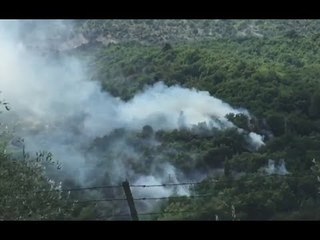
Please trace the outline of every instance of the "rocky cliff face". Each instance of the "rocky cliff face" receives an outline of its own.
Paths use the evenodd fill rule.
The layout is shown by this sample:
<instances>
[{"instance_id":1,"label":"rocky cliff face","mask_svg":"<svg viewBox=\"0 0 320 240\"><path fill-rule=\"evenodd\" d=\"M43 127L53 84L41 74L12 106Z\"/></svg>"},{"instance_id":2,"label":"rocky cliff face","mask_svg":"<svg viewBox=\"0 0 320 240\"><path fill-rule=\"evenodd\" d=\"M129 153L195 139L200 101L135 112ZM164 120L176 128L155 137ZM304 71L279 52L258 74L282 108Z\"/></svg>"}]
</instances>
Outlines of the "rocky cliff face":
<instances>
[{"instance_id":1,"label":"rocky cliff face","mask_svg":"<svg viewBox=\"0 0 320 240\"><path fill-rule=\"evenodd\" d=\"M320 27L319 20L216 20L212 20L63 20L25 21L19 21L20 26L22 26L20 33L29 46L35 49L43 51L53 50L60 52L75 49L82 46L99 43L104 45L131 42L138 42L141 44L149 45L193 41L206 40L222 38L237 38L241 39L249 37L257 37L261 38L270 36L287 34L303 36L313 34L320 34Z\"/></svg>"},{"instance_id":2,"label":"rocky cliff face","mask_svg":"<svg viewBox=\"0 0 320 240\"><path fill-rule=\"evenodd\" d=\"M181 20L177 20L87 20L78 25L78 30L86 36L103 37L118 42L123 42L138 41L143 44L157 44L165 42L173 43L177 42L207 40L221 38L232 39L236 38L257 37L259 38L264 37L277 36L289 34L303 36L320 33L320 20L221 20L217 19L205 20Z\"/></svg>"},{"instance_id":3,"label":"rocky cliff face","mask_svg":"<svg viewBox=\"0 0 320 240\"><path fill-rule=\"evenodd\" d=\"M10 27L16 29L16 33L19 38L19 40L23 42L25 46L31 49L42 52L55 51L64 51L76 48L84 44L88 44L89 42L86 37L85 38L81 32L77 31L78 25L77 21L69 20L20 20L18 21L12 21L5 24Z\"/></svg>"}]
</instances>

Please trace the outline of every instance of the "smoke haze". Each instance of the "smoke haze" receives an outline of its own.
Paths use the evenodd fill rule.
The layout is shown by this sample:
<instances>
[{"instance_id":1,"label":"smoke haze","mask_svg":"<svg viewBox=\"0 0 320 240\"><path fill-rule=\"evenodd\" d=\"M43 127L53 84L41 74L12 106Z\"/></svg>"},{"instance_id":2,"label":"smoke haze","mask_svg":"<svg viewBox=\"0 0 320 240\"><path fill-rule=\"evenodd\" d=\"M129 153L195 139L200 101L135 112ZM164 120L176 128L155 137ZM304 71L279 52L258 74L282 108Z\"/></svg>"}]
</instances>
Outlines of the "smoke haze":
<instances>
[{"instance_id":1,"label":"smoke haze","mask_svg":"<svg viewBox=\"0 0 320 240\"><path fill-rule=\"evenodd\" d=\"M61 41L64 37L69 36L66 32L71 32L72 23L63 21L38 21L27 24L16 21L0 21L0 88L3 98L9 102L12 110L2 116L7 125L14 130L15 135L23 138L28 152L34 153L40 150L46 150L52 152L55 158L61 162L65 171L82 184L88 184L88 179L99 175L98 167L94 165L96 156L84 153L84 146L88 146L95 138L105 136L115 129L120 128L136 131L140 131L144 125L149 125L155 130L169 130L178 129L182 127L191 129L193 125L203 122L208 126L220 129L236 127L224 117L229 113L250 115L246 110L233 108L228 104L212 96L208 92L174 86L167 86L161 82L148 86L130 100L126 102L112 96L107 92L103 92L98 82L88 80L86 70L86 63L73 57L60 55L53 57L38 50L54 46L54 39ZM114 181L121 181L127 176L135 176L133 170L121 159L129 156L133 159L139 159L139 153L129 147L123 142L118 142L114 149L116 153L114 159L109 159L107 171ZM146 176L137 175L134 184L156 184L167 181L169 174L173 182L178 182L178 170L168 163L158 168ZM264 144L261 136L255 133L250 133L249 137L256 149ZM147 194L154 196L172 195L173 191L165 188L159 188ZM178 188L175 192L180 195L189 195L188 189ZM53 31L50 26L54 26L57 31ZM57 49L64 49L60 45ZM33 47L29 46L33 41Z\"/></svg>"}]
</instances>

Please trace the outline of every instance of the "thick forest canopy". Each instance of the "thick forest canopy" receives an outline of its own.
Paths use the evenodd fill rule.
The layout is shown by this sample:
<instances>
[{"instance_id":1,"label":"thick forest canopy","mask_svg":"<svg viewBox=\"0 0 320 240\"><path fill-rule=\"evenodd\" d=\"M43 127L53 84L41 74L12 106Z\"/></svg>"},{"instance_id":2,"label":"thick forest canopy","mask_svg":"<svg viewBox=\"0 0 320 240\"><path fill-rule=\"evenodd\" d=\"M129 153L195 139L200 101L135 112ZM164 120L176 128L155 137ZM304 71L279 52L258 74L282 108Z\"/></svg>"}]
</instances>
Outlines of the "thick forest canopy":
<instances>
[{"instance_id":1,"label":"thick forest canopy","mask_svg":"<svg viewBox=\"0 0 320 240\"><path fill-rule=\"evenodd\" d=\"M41 65L34 71L20 70L32 80L20 84L35 89L33 96L23 94L35 100L38 93L43 101L23 105L18 98L23 91L12 91L5 68L0 63L0 86L4 96L12 94L13 102L0 101L2 111L0 115L0 175L1 219L81 219L126 220L131 218L121 183L128 178L140 220L320 220L319 186L320 168L320 97L319 20L83 20L68 22L63 29L71 29L64 35L59 33L60 24L53 25L58 29L50 43L37 46L41 53L40 62L33 57L26 69ZM42 32L47 23L23 25L30 30L21 33L29 44L34 44L32 31ZM24 121L10 125L11 109L17 108L16 115L25 117ZM57 169L56 162L63 162L62 169ZM8 53L7 58L13 62L17 60ZM25 138L19 148L16 140ZM74 58L85 64L76 66ZM20 79L16 72L11 79ZM47 78L50 90L45 89Z\"/></svg>"}]
</instances>

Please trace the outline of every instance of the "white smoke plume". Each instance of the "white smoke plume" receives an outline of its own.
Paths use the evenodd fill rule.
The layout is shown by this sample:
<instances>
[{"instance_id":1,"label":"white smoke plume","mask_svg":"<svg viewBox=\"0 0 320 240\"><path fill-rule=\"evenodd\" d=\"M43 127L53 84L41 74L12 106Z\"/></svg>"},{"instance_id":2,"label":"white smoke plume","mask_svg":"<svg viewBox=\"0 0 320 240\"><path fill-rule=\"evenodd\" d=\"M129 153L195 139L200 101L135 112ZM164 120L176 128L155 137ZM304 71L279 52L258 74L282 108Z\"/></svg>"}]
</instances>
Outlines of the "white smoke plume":
<instances>
[{"instance_id":1,"label":"white smoke plume","mask_svg":"<svg viewBox=\"0 0 320 240\"><path fill-rule=\"evenodd\" d=\"M267 174L269 175L277 173L276 172L275 161L271 159L269 159L268 162L268 167L265 169Z\"/></svg>"},{"instance_id":2,"label":"white smoke plume","mask_svg":"<svg viewBox=\"0 0 320 240\"><path fill-rule=\"evenodd\" d=\"M243 113L248 114L247 111L234 109L229 105L216 98L210 96L207 91L198 91L195 89L189 89L178 86L173 86L169 87L160 82L159 82L151 86L147 87L144 91L138 94L130 101L121 105L119 110L120 118L128 121L128 127L137 128L141 128L146 124L151 125L155 130L162 129L167 129L167 130L180 128L179 123L190 127L201 122L205 122L218 128L222 128L218 125L219 120L224 125L228 127L234 126L224 117L229 113L235 113L233 114Z\"/></svg>"},{"instance_id":3,"label":"white smoke plume","mask_svg":"<svg viewBox=\"0 0 320 240\"><path fill-rule=\"evenodd\" d=\"M224 117L229 113L250 115L246 110L235 109L215 97L210 96L208 92L174 86L169 87L160 82L146 88L129 101L125 102L103 91L97 82L87 80L86 64L73 57L61 56L51 57L28 47L31 35L21 34L29 31L17 22L0 21L0 89L4 98L10 103L12 110L7 114L2 116L13 127L16 134L23 138L28 151L33 152L44 150L52 152L55 158L60 161L70 174L83 183L88 172L96 167L89 163L95 156L86 156L81 149L97 137L102 137L117 128L124 128L132 130L140 130L146 123L156 130L169 130L176 129L182 126L190 128L194 125L202 122L209 126L221 129L235 126ZM51 28L47 27L48 21L40 26L32 37L38 39L40 49L48 45L47 41L52 40ZM110 171L114 177L122 178L130 169L125 164L121 165L119 161L110 161ZM143 176L139 179L147 183L160 182L161 176ZM250 133L251 138L257 147L263 144L262 138L254 133ZM66 24L62 20L53 25L60 29L70 31ZM122 146L121 151L134 155L126 146ZM187 191L179 190L179 194L187 194ZM160 190L172 194L165 189Z\"/></svg>"},{"instance_id":4,"label":"white smoke plume","mask_svg":"<svg viewBox=\"0 0 320 240\"><path fill-rule=\"evenodd\" d=\"M251 143L256 150L263 145L265 145L265 143L263 141L263 136L260 135L256 133L252 132L251 133L250 131L249 136L251 140Z\"/></svg>"},{"instance_id":5,"label":"white smoke plume","mask_svg":"<svg viewBox=\"0 0 320 240\"><path fill-rule=\"evenodd\" d=\"M274 160L270 159L268 161L268 167L265 168L266 173L269 175L275 174L280 175L286 175L290 173L286 170L285 162L282 158L279 162L280 163L276 165Z\"/></svg>"},{"instance_id":6,"label":"white smoke plume","mask_svg":"<svg viewBox=\"0 0 320 240\"><path fill-rule=\"evenodd\" d=\"M284 175L289 174L289 173L286 168L284 159L281 159L278 167L278 174L280 175Z\"/></svg>"}]
</instances>

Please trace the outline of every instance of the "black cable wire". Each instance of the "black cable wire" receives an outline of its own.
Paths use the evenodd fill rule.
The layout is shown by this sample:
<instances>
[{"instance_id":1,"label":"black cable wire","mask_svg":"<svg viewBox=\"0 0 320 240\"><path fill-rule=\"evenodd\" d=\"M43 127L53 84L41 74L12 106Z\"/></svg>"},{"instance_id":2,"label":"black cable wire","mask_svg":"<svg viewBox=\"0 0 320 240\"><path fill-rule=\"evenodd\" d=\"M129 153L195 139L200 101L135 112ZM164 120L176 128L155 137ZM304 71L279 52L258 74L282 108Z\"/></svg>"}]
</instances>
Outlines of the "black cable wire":
<instances>
[{"instance_id":1,"label":"black cable wire","mask_svg":"<svg viewBox=\"0 0 320 240\"><path fill-rule=\"evenodd\" d=\"M95 199L91 200L77 201L71 202L73 203L77 203L75 204L81 203L85 203L96 202L100 202L115 201L127 201L127 199L125 198L111 198L107 199Z\"/></svg>"},{"instance_id":2,"label":"black cable wire","mask_svg":"<svg viewBox=\"0 0 320 240\"><path fill-rule=\"evenodd\" d=\"M120 185L107 185L103 186L95 186L91 187L75 188L65 189L47 190L43 190L35 191L35 193L50 192L66 192L70 191L70 192L74 191L93 190L98 189L117 188L122 188L122 186ZM172 183L164 184L146 185L130 185L130 187L140 187L144 188L149 187L166 187L184 185L191 185L200 184L200 182L195 182L197 183Z\"/></svg>"},{"instance_id":3,"label":"black cable wire","mask_svg":"<svg viewBox=\"0 0 320 240\"><path fill-rule=\"evenodd\" d=\"M149 197L135 198L132 200L137 201L154 200L165 200L177 198L202 198L211 197L215 195L192 195L190 196L181 196L163 197ZM110 198L108 199L97 199L80 201L72 202L75 203L85 203L96 202L113 201L127 201L127 199L125 198Z\"/></svg>"},{"instance_id":4,"label":"black cable wire","mask_svg":"<svg viewBox=\"0 0 320 240\"><path fill-rule=\"evenodd\" d=\"M135 188L142 187L140 188L157 187L169 187L173 186L192 185L198 185L198 184L210 182L211 183L228 182L236 182L234 181L243 182L249 182L256 181L256 179L240 179L222 180L218 180L212 179L205 182L192 182L172 183L159 184L147 185L130 185L130 187ZM43 190L35 191L35 193L50 192L68 192L90 190L100 189L115 188L122 188L122 186L120 185L106 185L104 186L95 186L91 187L75 188L65 189L47 190ZM262 177L277 177L294 178L296 179L305 177L309 177L310 175L301 176L297 176L283 175L285 176L279 175L268 175Z\"/></svg>"},{"instance_id":5,"label":"black cable wire","mask_svg":"<svg viewBox=\"0 0 320 240\"><path fill-rule=\"evenodd\" d=\"M130 185L130 187L140 187L144 188L149 187L164 187L185 185L194 185L202 183L200 182L184 182L180 183L171 183L163 184L147 185Z\"/></svg>"},{"instance_id":6,"label":"black cable wire","mask_svg":"<svg viewBox=\"0 0 320 240\"><path fill-rule=\"evenodd\" d=\"M104 186L96 186L90 187L76 188L64 189L48 190L43 190L35 191L35 193L48 192L67 192L88 190L102 189L113 188L122 188L122 186L118 185L106 185Z\"/></svg>"},{"instance_id":7,"label":"black cable wire","mask_svg":"<svg viewBox=\"0 0 320 240\"><path fill-rule=\"evenodd\" d=\"M195 211L187 210L185 211L176 211L160 212L150 212L142 213L138 213L139 216L150 215L158 215L173 214L190 213L207 213L207 211L201 211L193 210ZM105 216L105 218L120 217L131 217L131 215L129 214L117 214L113 215Z\"/></svg>"},{"instance_id":8,"label":"black cable wire","mask_svg":"<svg viewBox=\"0 0 320 240\"><path fill-rule=\"evenodd\" d=\"M182 198L204 198L214 196L212 195L193 195L189 196L180 196L164 197L157 197L159 198L154 197L150 197L138 198L132 200L163 200L167 199Z\"/></svg>"}]
</instances>

